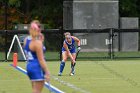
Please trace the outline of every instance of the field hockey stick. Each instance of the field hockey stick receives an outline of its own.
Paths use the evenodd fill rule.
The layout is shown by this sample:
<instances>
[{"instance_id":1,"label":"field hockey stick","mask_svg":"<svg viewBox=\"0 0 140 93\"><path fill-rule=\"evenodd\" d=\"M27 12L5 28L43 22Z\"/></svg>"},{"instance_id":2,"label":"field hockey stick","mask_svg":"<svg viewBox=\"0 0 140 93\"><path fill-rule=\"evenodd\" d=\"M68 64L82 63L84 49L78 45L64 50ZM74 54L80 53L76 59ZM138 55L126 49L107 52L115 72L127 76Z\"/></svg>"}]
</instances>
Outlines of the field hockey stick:
<instances>
[{"instance_id":1,"label":"field hockey stick","mask_svg":"<svg viewBox=\"0 0 140 93\"><path fill-rule=\"evenodd\" d=\"M80 51L79 49L76 54L76 55L75 62L77 58ZM75 65L75 64L73 64L72 67L73 70ZM72 71L71 70L71 72L72 72Z\"/></svg>"},{"instance_id":2,"label":"field hockey stick","mask_svg":"<svg viewBox=\"0 0 140 93\"><path fill-rule=\"evenodd\" d=\"M79 49L76 54L75 62L77 59L78 55L80 51Z\"/></svg>"}]
</instances>

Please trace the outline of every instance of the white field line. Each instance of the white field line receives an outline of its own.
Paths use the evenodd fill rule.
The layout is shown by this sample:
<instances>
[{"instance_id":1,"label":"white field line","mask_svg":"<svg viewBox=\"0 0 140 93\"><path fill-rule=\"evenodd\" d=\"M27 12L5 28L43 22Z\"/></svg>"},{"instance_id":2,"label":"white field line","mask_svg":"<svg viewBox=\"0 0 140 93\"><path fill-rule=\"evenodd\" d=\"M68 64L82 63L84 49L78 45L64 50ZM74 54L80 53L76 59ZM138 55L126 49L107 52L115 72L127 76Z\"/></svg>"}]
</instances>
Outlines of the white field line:
<instances>
[{"instance_id":1,"label":"white field line","mask_svg":"<svg viewBox=\"0 0 140 93\"><path fill-rule=\"evenodd\" d=\"M45 86L48 88L49 87L52 89L50 90L55 90L52 92L59 93L65 93L52 85L47 83L48 82L45 82ZM15 68L25 74L27 74L27 71L22 68L18 66ZM49 85L50 86L48 86L48 85Z\"/></svg>"},{"instance_id":2,"label":"white field line","mask_svg":"<svg viewBox=\"0 0 140 93\"><path fill-rule=\"evenodd\" d=\"M72 84L65 81L61 80L58 78L54 76L51 76L54 80L59 82L59 83L71 88L82 93L92 93L88 91L87 91L75 86L75 85Z\"/></svg>"}]
</instances>

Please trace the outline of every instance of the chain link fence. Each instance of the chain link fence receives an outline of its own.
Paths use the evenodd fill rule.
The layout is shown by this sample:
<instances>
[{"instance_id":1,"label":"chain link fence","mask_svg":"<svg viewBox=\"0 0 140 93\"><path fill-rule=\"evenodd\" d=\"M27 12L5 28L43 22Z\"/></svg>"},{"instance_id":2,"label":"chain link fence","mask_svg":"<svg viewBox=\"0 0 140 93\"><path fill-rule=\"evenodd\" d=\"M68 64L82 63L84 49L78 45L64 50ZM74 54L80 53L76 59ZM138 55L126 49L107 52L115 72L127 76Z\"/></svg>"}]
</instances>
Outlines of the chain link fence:
<instances>
[{"instance_id":1,"label":"chain link fence","mask_svg":"<svg viewBox=\"0 0 140 93\"><path fill-rule=\"evenodd\" d=\"M79 38L81 42L81 47L82 49L78 56L78 60L86 60L105 59L109 59L128 58L140 58L140 38L139 40L140 34L140 29L74 29L70 30L54 29L46 29L48 30L43 30L42 32L44 35L45 39L44 44L47 49L47 51L45 54L46 59L49 60L54 60L58 61L61 60L61 48L63 44L64 36L64 32L69 32L73 35ZM20 41L21 45L23 45L23 41L26 36L28 35L28 31L26 30L6 30L4 31L0 31L0 60L3 61L12 61L12 57L14 52L17 52L19 61L24 61L24 59L21 53L20 49L16 40L15 41L13 45L12 49L8 58L7 59L7 54L11 45L14 35L17 35Z\"/></svg>"}]
</instances>

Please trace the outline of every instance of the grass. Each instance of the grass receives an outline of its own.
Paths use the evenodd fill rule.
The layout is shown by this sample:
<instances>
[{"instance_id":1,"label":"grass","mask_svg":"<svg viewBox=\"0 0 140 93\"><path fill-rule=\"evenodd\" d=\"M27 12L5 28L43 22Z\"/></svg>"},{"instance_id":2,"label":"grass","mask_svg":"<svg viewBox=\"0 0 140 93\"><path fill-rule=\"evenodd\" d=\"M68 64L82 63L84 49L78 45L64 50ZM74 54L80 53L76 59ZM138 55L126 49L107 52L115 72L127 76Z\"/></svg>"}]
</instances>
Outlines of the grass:
<instances>
[{"instance_id":1,"label":"grass","mask_svg":"<svg viewBox=\"0 0 140 93\"><path fill-rule=\"evenodd\" d=\"M57 76L59 68L59 62L52 62L52 61L47 63L51 72L51 76L52 75L56 78L59 78L61 81L69 83L75 86L76 87L91 93L139 93L140 89L140 60L121 60L117 61L77 61L76 70L76 75L74 76L69 76L70 68L70 62L67 62L62 76L61 77ZM12 63L10 62L0 62L0 88L0 93L31 93L31 86L27 76L16 70L12 67L11 67L8 65ZM51 84L63 91L67 93L83 93L79 90L76 90L55 80L54 79L54 78L51 78ZM18 65L24 68L25 68L25 63L23 62L19 62ZM47 88L44 88L42 93L47 93L49 92Z\"/></svg>"}]
</instances>

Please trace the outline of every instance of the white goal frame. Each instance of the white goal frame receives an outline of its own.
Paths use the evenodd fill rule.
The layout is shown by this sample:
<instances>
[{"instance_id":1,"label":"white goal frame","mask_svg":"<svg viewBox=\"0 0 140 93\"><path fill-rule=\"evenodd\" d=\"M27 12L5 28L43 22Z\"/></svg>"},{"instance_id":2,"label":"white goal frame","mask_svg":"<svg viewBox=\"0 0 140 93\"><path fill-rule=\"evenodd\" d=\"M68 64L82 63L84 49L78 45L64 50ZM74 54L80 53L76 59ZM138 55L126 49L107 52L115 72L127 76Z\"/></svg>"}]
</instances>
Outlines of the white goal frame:
<instances>
[{"instance_id":1,"label":"white goal frame","mask_svg":"<svg viewBox=\"0 0 140 93\"><path fill-rule=\"evenodd\" d=\"M24 52L20 42L18 36L16 35L15 34L12 40L12 42L8 51L7 56L7 60L8 60L11 50L14 44L15 40L17 40L18 45L23 56L24 60L27 60Z\"/></svg>"}]
</instances>

